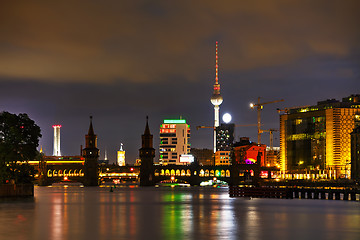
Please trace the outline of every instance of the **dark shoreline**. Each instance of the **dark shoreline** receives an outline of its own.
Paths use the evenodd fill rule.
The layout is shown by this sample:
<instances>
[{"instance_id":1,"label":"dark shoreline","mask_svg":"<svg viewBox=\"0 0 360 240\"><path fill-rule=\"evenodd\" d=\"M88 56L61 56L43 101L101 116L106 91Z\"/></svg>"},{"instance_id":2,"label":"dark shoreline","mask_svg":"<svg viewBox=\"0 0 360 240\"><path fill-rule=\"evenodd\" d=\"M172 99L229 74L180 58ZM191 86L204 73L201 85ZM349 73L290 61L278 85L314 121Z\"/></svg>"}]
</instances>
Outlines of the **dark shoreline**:
<instances>
[{"instance_id":1,"label":"dark shoreline","mask_svg":"<svg viewBox=\"0 0 360 240\"><path fill-rule=\"evenodd\" d=\"M1 184L0 187L0 198L4 198L23 197L34 197L34 185L31 183L27 184Z\"/></svg>"}]
</instances>

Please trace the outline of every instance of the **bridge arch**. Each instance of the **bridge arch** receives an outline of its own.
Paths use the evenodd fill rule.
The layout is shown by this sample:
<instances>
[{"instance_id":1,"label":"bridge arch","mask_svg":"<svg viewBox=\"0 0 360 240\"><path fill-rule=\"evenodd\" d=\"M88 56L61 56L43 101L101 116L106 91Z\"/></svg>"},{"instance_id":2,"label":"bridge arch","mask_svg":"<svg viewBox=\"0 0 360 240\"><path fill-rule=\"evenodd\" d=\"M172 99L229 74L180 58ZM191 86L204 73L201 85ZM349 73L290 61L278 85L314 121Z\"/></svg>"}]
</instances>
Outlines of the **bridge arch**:
<instances>
[{"instance_id":1,"label":"bridge arch","mask_svg":"<svg viewBox=\"0 0 360 240\"><path fill-rule=\"evenodd\" d=\"M191 171L188 169L187 168L186 175L187 176L191 176Z\"/></svg>"},{"instance_id":2,"label":"bridge arch","mask_svg":"<svg viewBox=\"0 0 360 240\"><path fill-rule=\"evenodd\" d=\"M181 171L181 176L185 176L186 174L185 170L183 168Z\"/></svg>"},{"instance_id":3,"label":"bridge arch","mask_svg":"<svg viewBox=\"0 0 360 240\"><path fill-rule=\"evenodd\" d=\"M165 171L165 176L170 176L170 172L167 168Z\"/></svg>"},{"instance_id":4,"label":"bridge arch","mask_svg":"<svg viewBox=\"0 0 360 240\"><path fill-rule=\"evenodd\" d=\"M202 168L199 173L200 178L201 177L204 177L204 170Z\"/></svg>"},{"instance_id":5,"label":"bridge arch","mask_svg":"<svg viewBox=\"0 0 360 240\"><path fill-rule=\"evenodd\" d=\"M162 176L164 176L165 172L164 169L161 169L160 174Z\"/></svg>"},{"instance_id":6,"label":"bridge arch","mask_svg":"<svg viewBox=\"0 0 360 240\"><path fill-rule=\"evenodd\" d=\"M81 177L85 175L84 174L82 170L82 168L79 173L79 177L80 175Z\"/></svg>"},{"instance_id":7,"label":"bridge arch","mask_svg":"<svg viewBox=\"0 0 360 240\"><path fill-rule=\"evenodd\" d=\"M228 170L226 170L225 175L226 177L230 177L230 171Z\"/></svg>"},{"instance_id":8,"label":"bridge arch","mask_svg":"<svg viewBox=\"0 0 360 240\"><path fill-rule=\"evenodd\" d=\"M171 176L175 176L175 170L173 169L171 169L170 174Z\"/></svg>"},{"instance_id":9,"label":"bridge arch","mask_svg":"<svg viewBox=\"0 0 360 240\"><path fill-rule=\"evenodd\" d=\"M175 173L176 176L180 176L180 170L178 168L176 171L176 175Z\"/></svg>"},{"instance_id":10,"label":"bridge arch","mask_svg":"<svg viewBox=\"0 0 360 240\"><path fill-rule=\"evenodd\" d=\"M225 177L225 171L223 170L221 170L221 177Z\"/></svg>"},{"instance_id":11,"label":"bridge arch","mask_svg":"<svg viewBox=\"0 0 360 240\"><path fill-rule=\"evenodd\" d=\"M47 177L52 177L53 175L51 170L49 169L47 172Z\"/></svg>"},{"instance_id":12,"label":"bridge arch","mask_svg":"<svg viewBox=\"0 0 360 240\"><path fill-rule=\"evenodd\" d=\"M205 177L209 177L209 170L207 168L205 171Z\"/></svg>"},{"instance_id":13,"label":"bridge arch","mask_svg":"<svg viewBox=\"0 0 360 240\"><path fill-rule=\"evenodd\" d=\"M75 169L74 172L74 176L78 176L77 169Z\"/></svg>"},{"instance_id":14,"label":"bridge arch","mask_svg":"<svg viewBox=\"0 0 360 240\"><path fill-rule=\"evenodd\" d=\"M214 170L210 170L210 176L213 177L214 175Z\"/></svg>"},{"instance_id":15,"label":"bridge arch","mask_svg":"<svg viewBox=\"0 0 360 240\"><path fill-rule=\"evenodd\" d=\"M219 170L216 170L215 173L216 173L216 177L219 177L221 175Z\"/></svg>"},{"instance_id":16,"label":"bridge arch","mask_svg":"<svg viewBox=\"0 0 360 240\"><path fill-rule=\"evenodd\" d=\"M154 174L154 176L159 176L159 170L157 169L155 169Z\"/></svg>"}]
</instances>

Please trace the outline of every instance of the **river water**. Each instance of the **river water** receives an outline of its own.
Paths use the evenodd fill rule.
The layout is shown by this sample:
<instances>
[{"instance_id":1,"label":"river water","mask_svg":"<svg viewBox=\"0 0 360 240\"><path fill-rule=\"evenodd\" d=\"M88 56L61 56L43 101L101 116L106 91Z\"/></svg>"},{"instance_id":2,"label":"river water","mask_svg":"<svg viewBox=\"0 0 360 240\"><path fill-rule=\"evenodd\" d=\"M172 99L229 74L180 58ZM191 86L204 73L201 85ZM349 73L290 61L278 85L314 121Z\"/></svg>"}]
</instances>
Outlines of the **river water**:
<instances>
[{"instance_id":1,"label":"river water","mask_svg":"<svg viewBox=\"0 0 360 240\"><path fill-rule=\"evenodd\" d=\"M119 187L110 192L108 188L93 187L89 188L71 187L35 187L35 199L7 200L0 200L0 240L33 240L61 240L65 239L82 240L102 239L106 240L125 239L208 239L247 239L251 240L264 239L349 239L360 240L360 202L323 200L275 199L253 199L233 198L229 197L227 188L182 187L177 188L133 187Z\"/></svg>"}]
</instances>

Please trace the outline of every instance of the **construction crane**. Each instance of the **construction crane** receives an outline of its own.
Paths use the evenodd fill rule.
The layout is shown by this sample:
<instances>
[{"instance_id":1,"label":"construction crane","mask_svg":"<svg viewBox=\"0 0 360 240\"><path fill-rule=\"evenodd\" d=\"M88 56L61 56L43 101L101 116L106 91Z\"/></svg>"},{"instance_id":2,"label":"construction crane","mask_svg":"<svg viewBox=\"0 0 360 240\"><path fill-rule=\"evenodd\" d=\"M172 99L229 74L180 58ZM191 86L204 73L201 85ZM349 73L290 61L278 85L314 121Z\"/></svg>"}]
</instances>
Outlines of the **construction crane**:
<instances>
[{"instance_id":1,"label":"construction crane","mask_svg":"<svg viewBox=\"0 0 360 240\"><path fill-rule=\"evenodd\" d=\"M267 130L262 130L262 132L269 132L270 138L270 149L272 152L273 148L273 132L278 132L278 130L276 129L271 129Z\"/></svg>"},{"instance_id":2,"label":"construction crane","mask_svg":"<svg viewBox=\"0 0 360 240\"><path fill-rule=\"evenodd\" d=\"M260 101L260 97L258 97L258 101L257 104L251 103L250 106L252 109L256 107L257 109L257 119L258 137L258 144L261 144L261 133L264 131L262 130L261 129L261 111L263 107L263 105L274 103L281 102L285 100L283 99L272 101L261 103Z\"/></svg>"},{"instance_id":3,"label":"construction crane","mask_svg":"<svg viewBox=\"0 0 360 240\"><path fill-rule=\"evenodd\" d=\"M284 109L277 108L277 111L280 115L281 113L288 114L289 110L288 108L284 108Z\"/></svg>"},{"instance_id":4,"label":"construction crane","mask_svg":"<svg viewBox=\"0 0 360 240\"><path fill-rule=\"evenodd\" d=\"M257 124L253 124L239 125L235 124L235 127L244 127L257 126ZM203 128L210 128L214 129L216 127L210 126L196 126L196 128L197 130Z\"/></svg>"}]
</instances>

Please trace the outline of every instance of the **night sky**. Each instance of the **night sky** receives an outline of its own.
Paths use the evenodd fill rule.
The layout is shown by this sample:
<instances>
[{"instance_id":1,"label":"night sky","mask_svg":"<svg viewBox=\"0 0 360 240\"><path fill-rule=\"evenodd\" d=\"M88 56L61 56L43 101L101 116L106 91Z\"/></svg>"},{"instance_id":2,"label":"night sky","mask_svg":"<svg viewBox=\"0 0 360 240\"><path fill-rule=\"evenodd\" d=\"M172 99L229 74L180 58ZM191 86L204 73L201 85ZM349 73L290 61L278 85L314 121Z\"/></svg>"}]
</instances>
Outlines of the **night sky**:
<instances>
[{"instance_id":1,"label":"night sky","mask_svg":"<svg viewBox=\"0 0 360 240\"><path fill-rule=\"evenodd\" d=\"M315 104L319 101L333 98L340 99L349 95L360 93L360 13L360 1L354 0L333 1L329 0L229 1L118 1L0 1L0 110L15 113L26 113L41 127L43 137L39 140L46 154L51 155L53 147L53 124L61 124L61 150L63 155L78 155L89 126L89 115L93 116L94 131L98 136L98 145L102 159L106 148L111 162L115 161L116 151L123 142L127 163L134 163L138 155L147 114L158 159L159 127L163 119L184 117L191 126L191 146L197 148L212 148L212 129L195 130L198 125L212 126L214 117L213 107L210 102L215 76L215 42L219 40L219 80L224 101L220 108L220 115L231 112L235 124L256 124L257 112L249 108L249 102L255 102L259 96L265 102L284 98L284 102L265 105L262 114L263 129L279 128L279 115L275 109ZM256 142L257 127L237 127L235 137L246 136ZM263 133L262 138L264 143L269 143L269 133ZM274 143L279 146L279 136L277 132Z\"/></svg>"}]
</instances>

